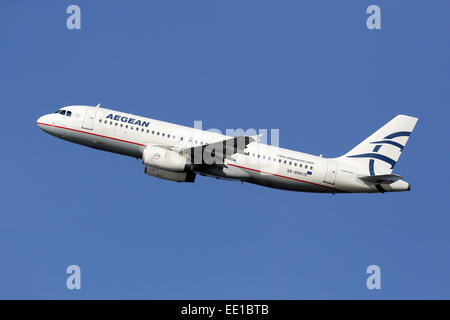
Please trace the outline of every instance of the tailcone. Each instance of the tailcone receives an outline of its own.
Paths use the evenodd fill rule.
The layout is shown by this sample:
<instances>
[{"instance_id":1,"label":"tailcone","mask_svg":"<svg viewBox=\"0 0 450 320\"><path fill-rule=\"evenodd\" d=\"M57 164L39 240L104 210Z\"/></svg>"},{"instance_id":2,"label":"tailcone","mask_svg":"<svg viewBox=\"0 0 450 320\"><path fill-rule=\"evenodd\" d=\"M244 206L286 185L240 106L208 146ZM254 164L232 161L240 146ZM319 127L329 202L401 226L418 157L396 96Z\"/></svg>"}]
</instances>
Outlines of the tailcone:
<instances>
[{"instance_id":1,"label":"tailcone","mask_svg":"<svg viewBox=\"0 0 450 320\"><path fill-rule=\"evenodd\" d=\"M410 191L411 189L411 185L407 182L403 180L399 180L391 184L386 187L387 190L386 191L396 192L401 191Z\"/></svg>"}]
</instances>

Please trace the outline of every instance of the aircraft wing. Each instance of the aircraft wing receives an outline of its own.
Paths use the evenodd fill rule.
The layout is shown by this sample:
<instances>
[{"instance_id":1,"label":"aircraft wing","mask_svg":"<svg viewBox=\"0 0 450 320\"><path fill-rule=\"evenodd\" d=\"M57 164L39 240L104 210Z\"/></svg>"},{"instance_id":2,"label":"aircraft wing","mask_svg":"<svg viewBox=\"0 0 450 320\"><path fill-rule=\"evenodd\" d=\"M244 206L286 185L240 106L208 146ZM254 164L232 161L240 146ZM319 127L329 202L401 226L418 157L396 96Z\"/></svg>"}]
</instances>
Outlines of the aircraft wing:
<instances>
[{"instance_id":1,"label":"aircraft wing","mask_svg":"<svg viewBox=\"0 0 450 320\"><path fill-rule=\"evenodd\" d=\"M234 160L231 156L237 153L242 154L246 153L244 151L247 145L255 141L254 137L248 136L243 135L235 137L212 143L199 146L191 147L182 149L183 154L191 160L193 164L223 164L224 159L229 159ZM214 163L210 162L213 157L215 159Z\"/></svg>"},{"instance_id":2,"label":"aircraft wing","mask_svg":"<svg viewBox=\"0 0 450 320\"><path fill-rule=\"evenodd\" d=\"M386 174L382 175L364 176L358 178L366 182L376 184L391 184L403 178L402 176L394 174Z\"/></svg>"}]
</instances>

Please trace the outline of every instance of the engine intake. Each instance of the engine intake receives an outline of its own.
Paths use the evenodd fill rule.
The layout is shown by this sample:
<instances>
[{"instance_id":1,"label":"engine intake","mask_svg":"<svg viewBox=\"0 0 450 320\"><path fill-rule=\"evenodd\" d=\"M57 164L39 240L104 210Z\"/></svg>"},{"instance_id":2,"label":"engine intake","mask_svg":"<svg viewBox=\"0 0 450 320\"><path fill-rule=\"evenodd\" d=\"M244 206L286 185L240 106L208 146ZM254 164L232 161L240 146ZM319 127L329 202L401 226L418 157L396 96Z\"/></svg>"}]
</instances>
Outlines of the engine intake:
<instances>
[{"instance_id":1,"label":"engine intake","mask_svg":"<svg viewBox=\"0 0 450 320\"><path fill-rule=\"evenodd\" d=\"M187 161L186 157L176 152L167 149L154 146L147 146L143 152L142 161L145 165L169 171L180 172L185 171Z\"/></svg>"},{"instance_id":2,"label":"engine intake","mask_svg":"<svg viewBox=\"0 0 450 320\"><path fill-rule=\"evenodd\" d=\"M187 169L187 158L179 153L164 148L153 146L148 146L143 150L142 161L145 166L145 173L152 176L162 179L179 182L194 182L197 173Z\"/></svg>"}]
</instances>

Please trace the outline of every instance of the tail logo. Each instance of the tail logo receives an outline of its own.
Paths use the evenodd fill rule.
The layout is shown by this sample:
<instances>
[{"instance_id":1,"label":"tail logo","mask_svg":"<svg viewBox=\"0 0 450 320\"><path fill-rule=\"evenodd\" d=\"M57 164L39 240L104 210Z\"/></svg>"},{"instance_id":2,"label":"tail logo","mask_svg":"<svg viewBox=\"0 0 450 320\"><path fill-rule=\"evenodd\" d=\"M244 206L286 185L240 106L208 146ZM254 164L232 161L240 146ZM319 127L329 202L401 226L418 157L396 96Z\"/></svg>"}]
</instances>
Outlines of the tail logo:
<instances>
[{"instance_id":1,"label":"tail logo","mask_svg":"<svg viewBox=\"0 0 450 320\"><path fill-rule=\"evenodd\" d=\"M396 164L396 161L384 155L378 153L383 144L389 144L398 147L402 151L405 146L397 142L390 140L397 137L404 136L410 136L411 132L407 131L400 131L388 135L379 141L371 142L372 144L376 144L374 148L372 153L365 153L356 155L348 156L350 158L372 158L369 162L369 170L371 175L374 175L374 160L372 159L377 159L385 162L391 165L392 170Z\"/></svg>"}]
</instances>

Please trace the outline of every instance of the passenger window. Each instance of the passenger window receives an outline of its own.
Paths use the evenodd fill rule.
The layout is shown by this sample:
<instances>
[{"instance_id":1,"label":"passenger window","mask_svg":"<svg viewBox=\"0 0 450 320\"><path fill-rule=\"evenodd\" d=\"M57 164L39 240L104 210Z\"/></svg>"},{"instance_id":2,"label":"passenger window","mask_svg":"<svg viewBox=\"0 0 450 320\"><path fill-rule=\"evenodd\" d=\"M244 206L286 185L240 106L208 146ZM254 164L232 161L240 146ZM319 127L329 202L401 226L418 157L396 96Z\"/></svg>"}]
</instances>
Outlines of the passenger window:
<instances>
[{"instance_id":1,"label":"passenger window","mask_svg":"<svg viewBox=\"0 0 450 320\"><path fill-rule=\"evenodd\" d=\"M314 167L310 167L310 170L314 169L312 168Z\"/></svg>"},{"instance_id":2,"label":"passenger window","mask_svg":"<svg viewBox=\"0 0 450 320\"><path fill-rule=\"evenodd\" d=\"M294 163L294 166L297 166L297 163Z\"/></svg>"},{"instance_id":3,"label":"passenger window","mask_svg":"<svg viewBox=\"0 0 450 320\"><path fill-rule=\"evenodd\" d=\"M168 134L167 137L170 138L170 134Z\"/></svg>"},{"instance_id":4,"label":"passenger window","mask_svg":"<svg viewBox=\"0 0 450 320\"><path fill-rule=\"evenodd\" d=\"M289 165L292 165L292 162L290 160Z\"/></svg>"},{"instance_id":5,"label":"passenger window","mask_svg":"<svg viewBox=\"0 0 450 320\"><path fill-rule=\"evenodd\" d=\"M111 126L113 124L111 120L110 123Z\"/></svg>"},{"instance_id":6,"label":"passenger window","mask_svg":"<svg viewBox=\"0 0 450 320\"><path fill-rule=\"evenodd\" d=\"M288 161L284 160L284 164L288 163L286 162Z\"/></svg>"},{"instance_id":7,"label":"passenger window","mask_svg":"<svg viewBox=\"0 0 450 320\"><path fill-rule=\"evenodd\" d=\"M120 124L120 127L123 127L123 124Z\"/></svg>"},{"instance_id":8,"label":"passenger window","mask_svg":"<svg viewBox=\"0 0 450 320\"><path fill-rule=\"evenodd\" d=\"M118 126L118 123L116 121L115 126Z\"/></svg>"},{"instance_id":9,"label":"passenger window","mask_svg":"<svg viewBox=\"0 0 450 320\"><path fill-rule=\"evenodd\" d=\"M152 133L153 134L156 132L153 130Z\"/></svg>"},{"instance_id":10,"label":"passenger window","mask_svg":"<svg viewBox=\"0 0 450 320\"><path fill-rule=\"evenodd\" d=\"M157 132L157 135L161 134L159 133L161 132Z\"/></svg>"},{"instance_id":11,"label":"passenger window","mask_svg":"<svg viewBox=\"0 0 450 320\"><path fill-rule=\"evenodd\" d=\"M302 166L302 164L299 164L300 169Z\"/></svg>"},{"instance_id":12,"label":"passenger window","mask_svg":"<svg viewBox=\"0 0 450 320\"><path fill-rule=\"evenodd\" d=\"M165 133L162 133L163 138L165 135Z\"/></svg>"},{"instance_id":13,"label":"passenger window","mask_svg":"<svg viewBox=\"0 0 450 320\"><path fill-rule=\"evenodd\" d=\"M126 125L125 128L128 128L128 125Z\"/></svg>"},{"instance_id":14,"label":"passenger window","mask_svg":"<svg viewBox=\"0 0 450 320\"><path fill-rule=\"evenodd\" d=\"M103 122L102 121L102 119L99 119L99 123Z\"/></svg>"}]
</instances>

